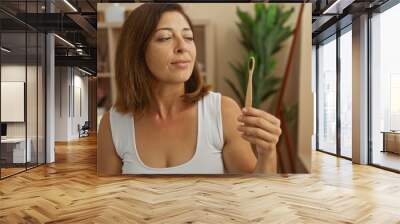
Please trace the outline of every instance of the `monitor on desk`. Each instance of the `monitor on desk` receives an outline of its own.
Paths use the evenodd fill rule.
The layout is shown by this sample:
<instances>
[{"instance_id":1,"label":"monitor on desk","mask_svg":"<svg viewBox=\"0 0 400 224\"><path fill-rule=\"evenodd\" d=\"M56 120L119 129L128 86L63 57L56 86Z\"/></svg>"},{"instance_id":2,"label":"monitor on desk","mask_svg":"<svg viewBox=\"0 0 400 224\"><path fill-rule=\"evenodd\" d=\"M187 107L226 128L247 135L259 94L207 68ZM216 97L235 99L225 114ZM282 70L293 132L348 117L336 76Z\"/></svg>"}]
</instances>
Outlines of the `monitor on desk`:
<instances>
[{"instance_id":1,"label":"monitor on desk","mask_svg":"<svg viewBox=\"0 0 400 224\"><path fill-rule=\"evenodd\" d=\"M7 124L5 123L1 123L1 137L4 138L7 136Z\"/></svg>"}]
</instances>

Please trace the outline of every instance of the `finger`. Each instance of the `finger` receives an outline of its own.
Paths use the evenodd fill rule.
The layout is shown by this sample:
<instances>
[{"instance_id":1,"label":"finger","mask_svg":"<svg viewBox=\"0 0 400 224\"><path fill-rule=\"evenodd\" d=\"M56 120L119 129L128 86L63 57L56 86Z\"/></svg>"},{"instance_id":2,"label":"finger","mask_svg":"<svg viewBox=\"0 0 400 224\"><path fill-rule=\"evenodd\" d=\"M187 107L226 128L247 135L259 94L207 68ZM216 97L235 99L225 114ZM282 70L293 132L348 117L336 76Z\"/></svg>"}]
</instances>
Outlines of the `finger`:
<instances>
[{"instance_id":1,"label":"finger","mask_svg":"<svg viewBox=\"0 0 400 224\"><path fill-rule=\"evenodd\" d=\"M242 111L244 114L245 115L249 116L262 117L274 124L280 126L280 120L274 116L262 110L257 109L252 107L244 107Z\"/></svg>"},{"instance_id":2,"label":"finger","mask_svg":"<svg viewBox=\"0 0 400 224\"><path fill-rule=\"evenodd\" d=\"M241 137L251 143L259 146L263 148L267 148L270 144L271 143L268 143L258 138L257 138L243 134L242 133Z\"/></svg>"},{"instance_id":3,"label":"finger","mask_svg":"<svg viewBox=\"0 0 400 224\"><path fill-rule=\"evenodd\" d=\"M270 122L263 119L259 117L247 116L239 116L238 121L242 122L246 125L248 126L257 127L274 134L280 135L281 133L281 129L275 125L270 123Z\"/></svg>"},{"instance_id":4,"label":"finger","mask_svg":"<svg viewBox=\"0 0 400 224\"><path fill-rule=\"evenodd\" d=\"M241 125L243 126L239 126L238 129L240 131L245 135L257 138L260 138L268 142L273 143L277 143L279 140L279 136L275 135L273 135L259 128L251 127Z\"/></svg>"}]
</instances>

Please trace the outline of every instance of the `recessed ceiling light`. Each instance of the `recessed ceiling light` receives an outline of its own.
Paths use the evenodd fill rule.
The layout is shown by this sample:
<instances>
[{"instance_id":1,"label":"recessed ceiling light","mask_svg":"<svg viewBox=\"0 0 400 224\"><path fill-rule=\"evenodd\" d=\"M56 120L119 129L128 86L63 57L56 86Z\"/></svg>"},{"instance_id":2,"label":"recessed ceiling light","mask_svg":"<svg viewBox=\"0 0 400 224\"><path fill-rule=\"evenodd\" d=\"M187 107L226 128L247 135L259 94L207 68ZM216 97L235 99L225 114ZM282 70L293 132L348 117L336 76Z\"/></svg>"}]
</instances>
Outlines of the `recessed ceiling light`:
<instances>
[{"instance_id":1,"label":"recessed ceiling light","mask_svg":"<svg viewBox=\"0 0 400 224\"><path fill-rule=\"evenodd\" d=\"M350 5L355 0L336 0L329 6L328 7L328 8L324 10L322 14L341 14L343 13L343 9Z\"/></svg>"},{"instance_id":2,"label":"recessed ceiling light","mask_svg":"<svg viewBox=\"0 0 400 224\"><path fill-rule=\"evenodd\" d=\"M3 51L7 53L10 53L12 51L4 47L1 47L1 49L0 47L1 51Z\"/></svg>"},{"instance_id":3,"label":"recessed ceiling light","mask_svg":"<svg viewBox=\"0 0 400 224\"><path fill-rule=\"evenodd\" d=\"M60 36L56 34L53 35L68 45L74 48L75 48L75 45L74 45L70 42Z\"/></svg>"},{"instance_id":4,"label":"recessed ceiling light","mask_svg":"<svg viewBox=\"0 0 400 224\"><path fill-rule=\"evenodd\" d=\"M89 72L78 67L78 71L79 70L84 73L89 75L90 76L93 74Z\"/></svg>"},{"instance_id":5,"label":"recessed ceiling light","mask_svg":"<svg viewBox=\"0 0 400 224\"><path fill-rule=\"evenodd\" d=\"M78 10L69 2L67 1L69 0L63 0L73 11L78 12Z\"/></svg>"}]
</instances>

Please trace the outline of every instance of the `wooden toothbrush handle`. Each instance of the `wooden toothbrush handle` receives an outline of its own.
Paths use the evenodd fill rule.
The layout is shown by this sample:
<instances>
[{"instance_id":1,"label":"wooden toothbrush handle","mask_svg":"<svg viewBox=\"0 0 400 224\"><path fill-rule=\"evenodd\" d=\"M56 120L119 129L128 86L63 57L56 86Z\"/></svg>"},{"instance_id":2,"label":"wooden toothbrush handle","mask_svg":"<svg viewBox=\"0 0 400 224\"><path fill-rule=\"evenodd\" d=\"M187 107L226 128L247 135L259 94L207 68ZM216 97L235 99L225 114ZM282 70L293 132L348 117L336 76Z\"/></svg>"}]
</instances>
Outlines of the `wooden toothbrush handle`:
<instances>
[{"instance_id":1,"label":"wooden toothbrush handle","mask_svg":"<svg viewBox=\"0 0 400 224\"><path fill-rule=\"evenodd\" d=\"M248 78L248 82L246 96L245 103L245 107L252 107L252 97L253 99L252 95L253 91L252 90L252 72L248 72L250 73Z\"/></svg>"}]
</instances>

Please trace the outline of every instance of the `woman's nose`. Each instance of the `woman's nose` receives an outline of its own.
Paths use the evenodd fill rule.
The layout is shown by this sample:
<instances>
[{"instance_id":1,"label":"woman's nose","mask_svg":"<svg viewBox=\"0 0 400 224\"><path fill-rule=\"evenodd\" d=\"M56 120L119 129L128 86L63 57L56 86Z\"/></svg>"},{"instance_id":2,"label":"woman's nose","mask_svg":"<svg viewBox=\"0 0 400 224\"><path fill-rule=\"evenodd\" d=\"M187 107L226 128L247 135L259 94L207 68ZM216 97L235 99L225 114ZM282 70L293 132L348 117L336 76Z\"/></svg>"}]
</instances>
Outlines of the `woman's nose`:
<instances>
[{"instance_id":1,"label":"woman's nose","mask_svg":"<svg viewBox=\"0 0 400 224\"><path fill-rule=\"evenodd\" d=\"M187 51L188 51L188 43L186 43L184 38L182 37L177 37L176 40L175 53L181 53Z\"/></svg>"}]
</instances>

